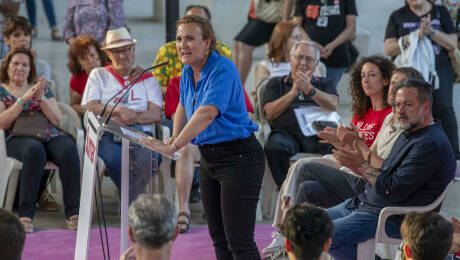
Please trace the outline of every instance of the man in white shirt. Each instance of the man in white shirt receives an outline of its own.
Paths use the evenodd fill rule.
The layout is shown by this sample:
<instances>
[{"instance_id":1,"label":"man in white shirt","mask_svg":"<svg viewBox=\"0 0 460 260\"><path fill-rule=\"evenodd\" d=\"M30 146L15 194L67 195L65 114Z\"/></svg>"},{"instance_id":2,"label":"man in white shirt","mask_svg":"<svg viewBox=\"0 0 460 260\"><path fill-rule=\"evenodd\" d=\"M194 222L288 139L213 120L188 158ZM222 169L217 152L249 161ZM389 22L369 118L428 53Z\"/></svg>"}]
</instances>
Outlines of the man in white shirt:
<instances>
[{"instance_id":1,"label":"man in white shirt","mask_svg":"<svg viewBox=\"0 0 460 260\"><path fill-rule=\"evenodd\" d=\"M122 27L117 29L107 31L106 38L106 45L102 48L106 53L112 62L112 64L102 68L96 68L89 75L83 96L81 105L85 106L96 114L100 114L104 106L110 98L123 88L127 87L137 76L133 67L136 40L132 38L126 28ZM118 105L113 112L112 119L150 135L152 134L152 124L161 121L161 116L162 96L160 87L157 81L150 73L145 73L139 79ZM105 133L101 139L98 150L98 154L103 160L110 176L120 191L121 188L121 146L119 141L115 140L113 135L109 133ZM105 116L110 112L116 102L120 100L125 92L123 91L110 102L107 108Z\"/></svg>"}]
</instances>

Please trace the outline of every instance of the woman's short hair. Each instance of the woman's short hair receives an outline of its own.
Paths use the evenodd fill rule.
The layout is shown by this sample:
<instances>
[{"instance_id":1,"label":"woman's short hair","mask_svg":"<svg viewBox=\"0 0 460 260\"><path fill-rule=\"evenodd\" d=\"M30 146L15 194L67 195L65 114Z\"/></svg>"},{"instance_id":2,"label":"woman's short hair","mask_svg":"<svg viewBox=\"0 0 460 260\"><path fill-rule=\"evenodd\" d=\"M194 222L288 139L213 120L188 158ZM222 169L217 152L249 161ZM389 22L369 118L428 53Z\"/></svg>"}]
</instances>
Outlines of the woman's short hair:
<instances>
[{"instance_id":1,"label":"woman's short hair","mask_svg":"<svg viewBox=\"0 0 460 260\"><path fill-rule=\"evenodd\" d=\"M377 66L379 70L382 75L383 79L387 80L387 84L384 86L383 97L384 105L389 106L387 100L388 96L388 92L391 76L393 71L395 67L393 63L387 58L382 56L374 55L372 56L362 57L356 64L351 74L351 78L350 82L349 91L353 101L352 108L353 115L360 119L365 113L372 105L371 100L365 93L363 89L361 78L361 71L365 63L371 63Z\"/></svg>"},{"instance_id":2,"label":"woman's short hair","mask_svg":"<svg viewBox=\"0 0 460 260\"><path fill-rule=\"evenodd\" d=\"M8 17L6 22L4 23L2 33L5 38L9 38L15 31L19 30L23 30L26 35L31 35L32 31L32 26L27 18L20 16L13 15Z\"/></svg>"},{"instance_id":3,"label":"woman's short hair","mask_svg":"<svg viewBox=\"0 0 460 260\"><path fill-rule=\"evenodd\" d=\"M297 26L293 21L284 21L277 24L274 29L269 41L268 46L267 58L271 61L276 63L283 62L288 62L284 60L288 41L293 31Z\"/></svg>"},{"instance_id":4,"label":"woman's short hair","mask_svg":"<svg viewBox=\"0 0 460 260\"><path fill-rule=\"evenodd\" d=\"M212 25L211 24L208 20L198 16L192 15L188 15L183 17L176 22L176 32L180 25L193 23L200 27L202 34L202 39L205 40L210 39L211 41L209 48L209 53L206 53L209 55L211 52L216 50L216 40Z\"/></svg>"},{"instance_id":5,"label":"woman's short hair","mask_svg":"<svg viewBox=\"0 0 460 260\"><path fill-rule=\"evenodd\" d=\"M9 83L8 67L13 57L17 54L23 54L29 57L29 68L30 66L29 74L27 80L28 83L31 84L35 82L37 78L37 75L35 63L35 59L32 53L29 49L22 47L21 48L17 48L10 50L5 58L2 63L0 70L0 78L1 82L5 83Z\"/></svg>"},{"instance_id":6,"label":"woman's short hair","mask_svg":"<svg viewBox=\"0 0 460 260\"><path fill-rule=\"evenodd\" d=\"M81 65L78 61L78 59L84 56L89 50L90 46L94 46L99 56L101 63L100 65L102 66L107 63L107 59L106 54L102 51L99 43L93 38L89 36L84 35L78 37L71 45L69 49L68 54L69 61L67 65L68 68L73 75L80 74L83 70Z\"/></svg>"}]
</instances>

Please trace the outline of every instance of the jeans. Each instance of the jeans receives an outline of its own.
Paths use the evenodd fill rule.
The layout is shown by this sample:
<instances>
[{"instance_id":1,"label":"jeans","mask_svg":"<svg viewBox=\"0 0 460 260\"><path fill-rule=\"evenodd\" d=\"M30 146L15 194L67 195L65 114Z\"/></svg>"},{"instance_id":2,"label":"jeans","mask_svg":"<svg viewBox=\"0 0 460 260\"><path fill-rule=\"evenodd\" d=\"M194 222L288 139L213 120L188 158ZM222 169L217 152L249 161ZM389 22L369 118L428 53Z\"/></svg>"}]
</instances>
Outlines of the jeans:
<instances>
[{"instance_id":1,"label":"jeans","mask_svg":"<svg viewBox=\"0 0 460 260\"><path fill-rule=\"evenodd\" d=\"M65 214L67 218L78 214L79 209L80 189L80 166L78 154L74 141L66 135L61 135L53 138L48 142L43 143L36 139L31 137L12 137L7 143L7 155L21 161L23 165L20 176L19 199L19 217L26 217L33 218L36 207L36 203L40 185L43 175L45 165L47 160L54 162L59 167L59 174L63 187L63 196L65 208Z\"/></svg>"},{"instance_id":2,"label":"jeans","mask_svg":"<svg viewBox=\"0 0 460 260\"><path fill-rule=\"evenodd\" d=\"M367 240L375 237L379 216L349 208L346 207L351 200L350 198L342 203L326 210L327 213L333 222L334 228L331 246L328 253L336 260L355 260L357 257L357 247L358 243L367 241ZM399 225L390 221L386 222L385 230L390 237L400 238Z\"/></svg>"},{"instance_id":3,"label":"jeans","mask_svg":"<svg viewBox=\"0 0 460 260\"><path fill-rule=\"evenodd\" d=\"M440 120L444 130L451 144L454 153L457 160L460 159L458 130L456 118L453 103L453 94L454 74L451 68L439 68L436 70L440 81L440 87L433 92L433 106L432 106L434 118Z\"/></svg>"},{"instance_id":4,"label":"jeans","mask_svg":"<svg viewBox=\"0 0 460 260\"><path fill-rule=\"evenodd\" d=\"M333 82L334 86L337 86L341 78L343 73L345 72L347 68L345 67L338 67L340 68L332 67L326 67L326 78L331 80Z\"/></svg>"},{"instance_id":5,"label":"jeans","mask_svg":"<svg viewBox=\"0 0 460 260\"><path fill-rule=\"evenodd\" d=\"M122 156L122 150L121 143L114 140L114 135L107 132L103 134L103 135L99 143L98 151L98 155L102 158L107 169L107 172L119 191L121 192L121 178ZM152 132L143 132L146 134L152 136ZM135 126L136 131L141 129Z\"/></svg>"},{"instance_id":6,"label":"jeans","mask_svg":"<svg viewBox=\"0 0 460 260\"><path fill-rule=\"evenodd\" d=\"M200 186L203 205L208 221L208 229L213 242L217 259L222 260L236 259L241 260L245 259L249 260L260 259L260 255L254 239L254 232L257 206L264 170L265 160L263 150L255 137L252 135L248 138L228 142L224 142L213 145L200 145L199 149L201 154L200 169Z\"/></svg>"},{"instance_id":7,"label":"jeans","mask_svg":"<svg viewBox=\"0 0 460 260\"><path fill-rule=\"evenodd\" d=\"M324 208L329 208L337 205L350 198L357 197L360 192L364 191L365 183L363 179L344 172L334 168L323 165L319 163L305 163L298 173L298 179L299 183L295 201L295 206L303 202L308 202Z\"/></svg>"},{"instance_id":8,"label":"jeans","mask_svg":"<svg viewBox=\"0 0 460 260\"><path fill-rule=\"evenodd\" d=\"M49 24L50 28L56 27L57 26L55 13L53 4L53 0L42 0L43 5ZM32 26L36 27L37 24L36 19L36 7L35 0L27 0L25 1L28 15Z\"/></svg>"},{"instance_id":9,"label":"jeans","mask_svg":"<svg viewBox=\"0 0 460 260\"><path fill-rule=\"evenodd\" d=\"M272 131L264 148L270 170L273 176L275 182L280 188L286 177L290 164L290 157L300 152L326 154L331 153L332 147L330 144L325 144L319 143L319 138L316 136L312 136L306 137L302 134L300 129L277 129Z\"/></svg>"}]
</instances>

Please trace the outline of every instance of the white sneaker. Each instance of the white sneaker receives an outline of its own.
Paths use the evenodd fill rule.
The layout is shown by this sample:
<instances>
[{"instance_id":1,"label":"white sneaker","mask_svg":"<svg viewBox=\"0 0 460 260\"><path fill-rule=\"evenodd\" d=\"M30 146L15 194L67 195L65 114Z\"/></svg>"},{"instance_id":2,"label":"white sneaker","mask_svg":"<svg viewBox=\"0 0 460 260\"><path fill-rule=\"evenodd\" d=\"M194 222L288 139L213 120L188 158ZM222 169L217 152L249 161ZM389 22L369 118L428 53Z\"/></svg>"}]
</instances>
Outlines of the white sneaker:
<instances>
[{"instance_id":1,"label":"white sneaker","mask_svg":"<svg viewBox=\"0 0 460 260\"><path fill-rule=\"evenodd\" d=\"M277 231L273 231L275 232L272 232L271 236L273 239L271 243L265 248L262 251L262 253L268 255L272 254L281 248L285 247L284 246L284 236L280 233Z\"/></svg>"}]
</instances>

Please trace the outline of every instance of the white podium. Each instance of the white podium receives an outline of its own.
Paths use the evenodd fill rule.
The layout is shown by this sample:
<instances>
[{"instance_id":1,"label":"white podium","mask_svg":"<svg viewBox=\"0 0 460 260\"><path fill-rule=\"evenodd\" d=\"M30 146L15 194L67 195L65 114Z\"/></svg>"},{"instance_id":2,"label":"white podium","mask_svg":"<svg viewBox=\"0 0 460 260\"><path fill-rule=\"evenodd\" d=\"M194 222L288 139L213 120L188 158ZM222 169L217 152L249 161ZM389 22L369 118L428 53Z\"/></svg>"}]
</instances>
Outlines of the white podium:
<instances>
[{"instance_id":1,"label":"white podium","mask_svg":"<svg viewBox=\"0 0 460 260\"><path fill-rule=\"evenodd\" d=\"M94 113L88 112L88 119L83 166L83 174L77 235L74 260L86 260L88 252L89 238L91 227L94 198L95 198L96 179L98 176L96 169L98 152L98 143L105 131L121 138L122 152L121 175L121 228L120 255L128 248L128 212L129 202L134 200L139 194L152 191L151 181L154 174L158 174L158 152L151 147L144 146L139 142L148 136L143 133L111 120L108 124L104 123L105 118L97 118ZM163 155L175 160L178 158L173 156Z\"/></svg>"}]
</instances>

